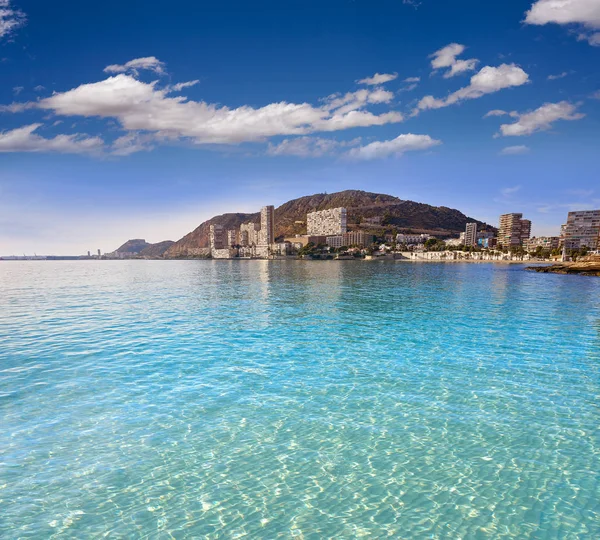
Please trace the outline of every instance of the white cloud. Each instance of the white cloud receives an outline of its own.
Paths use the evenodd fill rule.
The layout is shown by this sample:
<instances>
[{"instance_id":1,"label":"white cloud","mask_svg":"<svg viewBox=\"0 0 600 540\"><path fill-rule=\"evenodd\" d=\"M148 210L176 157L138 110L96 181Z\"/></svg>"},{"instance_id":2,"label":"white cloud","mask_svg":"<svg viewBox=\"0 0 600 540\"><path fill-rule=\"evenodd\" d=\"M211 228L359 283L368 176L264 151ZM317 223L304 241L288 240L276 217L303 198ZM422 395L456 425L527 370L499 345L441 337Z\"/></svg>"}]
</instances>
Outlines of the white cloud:
<instances>
[{"instance_id":1,"label":"white cloud","mask_svg":"<svg viewBox=\"0 0 600 540\"><path fill-rule=\"evenodd\" d=\"M34 91L36 92L40 92L46 89L45 88L43 85L38 85L34 87Z\"/></svg>"},{"instance_id":2,"label":"white cloud","mask_svg":"<svg viewBox=\"0 0 600 540\"><path fill-rule=\"evenodd\" d=\"M521 189L521 188L520 184L519 186L509 187L501 189L501 194L505 197L509 197L513 194L517 192Z\"/></svg>"},{"instance_id":3,"label":"white cloud","mask_svg":"<svg viewBox=\"0 0 600 540\"><path fill-rule=\"evenodd\" d=\"M519 155L526 154L530 152L530 148L524 145L519 145L515 146L511 146L503 148L500 152L500 155Z\"/></svg>"},{"instance_id":4,"label":"white cloud","mask_svg":"<svg viewBox=\"0 0 600 540\"><path fill-rule=\"evenodd\" d=\"M590 96L592 99L596 99L600 100L600 90L599 90L595 92Z\"/></svg>"},{"instance_id":5,"label":"white cloud","mask_svg":"<svg viewBox=\"0 0 600 540\"><path fill-rule=\"evenodd\" d=\"M442 143L440 141L432 138L428 135L417 135L408 133L400 135L394 139L385 141L378 141L350 150L347 154L351 159L368 160L392 156L400 156L409 151L426 150Z\"/></svg>"},{"instance_id":6,"label":"white cloud","mask_svg":"<svg viewBox=\"0 0 600 540\"><path fill-rule=\"evenodd\" d=\"M19 10L13 9L10 0L0 0L0 39L3 38L8 37L16 30L25 24L26 20L25 14Z\"/></svg>"},{"instance_id":7,"label":"white cloud","mask_svg":"<svg viewBox=\"0 0 600 540\"><path fill-rule=\"evenodd\" d=\"M136 75L138 74L139 70L147 70L152 71L158 74L163 74L165 64L153 56L151 56L132 60L122 65L115 64L107 66L103 71L107 73L123 73L130 72Z\"/></svg>"},{"instance_id":8,"label":"white cloud","mask_svg":"<svg viewBox=\"0 0 600 540\"><path fill-rule=\"evenodd\" d=\"M57 115L111 118L116 118L126 131L139 131L154 132L165 138L191 138L196 143L222 143L227 144L261 140L278 135L300 135L401 122L403 118L402 114L392 111L376 115L364 109L371 104L388 103L394 95L380 88L361 90L340 96L329 96L322 107L315 107L307 103L297 104L284 102L274 103L258 108L243 106L233 109L204 102L189 101L184 97L168 97L168 90L158 90L156 82L146 84L124 73L96 83L85 84L64 93L57 93L30 106L54 111Z\"/></svg>"},{"instance_id":9,"label":"white cloud","mask_svg":"<svg viewBox=\"0 0 600 540\"><path fill-rule=\"evenodd\" d=\"M451 68L443 74L443 78L449 78L464 72L474 70L479 61L475 59L460 60L456 58L465 51L466 47L463 45L455 43L451 43L430 55L432 68L435 70L446 68Z\"/></svg>"},{"instance_id":10,"label":"white cloud","mask_svg":"<svg viewBox=\"0 0 600 540\"><path fill-rule=\"evenodd\" d=\"M79 134L71 135L58 135L52 138L48 139L34 133L34 132L43 125L38 123L25 126L8 131L0 132L0 152L47 152L70 153L96 153L100 151L103 145L103 141L98 137L91 137Z\"/></svg>"},{"instance_id":11,"label":"white cloud","mask_svg":"<svg viewBox=\"0 0 600 540\"><path fill-rule=\"evenodd\" d=\"M498 116L503 116L509 114L509 113L503 110L495 109L496 110L491 110L487 113L485 114L483 118L493 117Z\"/></svg>"},{"instance_id":12,"label":"white cloud","mask_svg":"<svg viewBox=\"0 0 600 540\"><path fill-rule=\"evenodd\" d=\"M132 132L124 135L118 138L113 142L110 153L119 156L125 156L142 151L149 151L155 147L152 145L153 139L152 135L146 134L141 134Z\"/></svg>"},{"instance_id":13,"label":"white cloud","mask_svg":"<svg viewBox=\"0 0 600 540\"><path fill-rule=\"evenodd\" d=\"M22 86L15 86L17 87L13 87L13 93L16 97L17 96L24 90L24 87Z\"/></svg>"},{"instance_id":14,"label":"white cloud","mask_svg":"<svg viewBox=\"0 0 600 540\"><path fill-rule=\"evenodd\" d=\"M280 144L269 144L267 150L267 154L272 156L291 155L301 157L320 157L334 153L341 148L360 144L361 139L357 138L350 141L339 142L333 139L328 139L317 137L312 137L304 136L292 139L284 139Z\"/></svg>"},{"instance_id":15,"label":"white cloud","mask_svg":"<svg viewBox=\"0 0 600 540\"><path fill-rule=\"evenodd\" d=\"M504 124L500 126L500 131L503 136L521 136L530 135L536 132L548 130L552 127L552 123L559 120L578 120L586 116L580 113L576 113L577 106L565 101L557 103L547 103L535 110L531 112L519 115L517 122L510 124Z\"/></svg>"},{"instance_id":16,"label":"white cloud","mask_svg":"<svg viewBox=\"0 0 600 540\"><path fill-rule=\"evenodd\" d=\"M600 2L597 0L537 0L526 14L525 23L535 25L543 25L551 23L562 25L577 25L585 30L579 34L579 39L585 39L592 45L600 46L600 32L593 32L600 29Z\"/></svg>"},{"instance_id":17,"label":"white cloud","mask_svg":"<svg viewBox=\"0 0 600 540\"><path fill-rule=\"evenodd\" d=\"M361 84L370 85L379 85L394 80L398 77L398 73L388 74L384 74L376 73L372 77L368 77L357 81L357 83Z\"/></svg>"},{"instance_id":18,"label":"white cloud","mask_svg":"<svg viewBox=\"0 0 600 540\"><path fill-rule=\"evenodd\" d=\"M412 115L418 114L419 110L436 109L448 106L464 100L479 98L486 94L493 93L506 88L521 86L529 81L529 75L519 67L514 64L503 64L497 67L485 66L476 74L472 76L469 85L454 92L446 98L438 99L431 96L426 96L418 103L417 108Z\"/></svg>"},{"instance_id":19,"label":"white cloud","mask_svg":"<svg viewBox=\"0 0 600 540\"><path fill-rule=\"evenodd\" d=\"M562 73L554 75L550 75L546 78L549 80L556 80L561 79L567 76L568 76L569 73L567 72L562 72Z\"/></svg>"},{"instance_id":20,"label":"white cloud","mask_svg":"<svg viewBox=\"0 0 600 540\"><path fill-rule=\"evenodd\" d=\"M419 77L409 77L403 80L405 81L402 82L409 83L416 83L420 82L421 78Z\"/></svg>"},{"instance_id":21,"label":"white cloud","mask_svg":"<svg viewBox=\"0 0 600 540\"><path fill-rule=\"evenodd\" d=\"M179 92L185 88L191 87L197 85L199 82L199 80L195 80L191 81L178 83L170 87L171 90L175 92Z\"/></svg>"}]
</instances>

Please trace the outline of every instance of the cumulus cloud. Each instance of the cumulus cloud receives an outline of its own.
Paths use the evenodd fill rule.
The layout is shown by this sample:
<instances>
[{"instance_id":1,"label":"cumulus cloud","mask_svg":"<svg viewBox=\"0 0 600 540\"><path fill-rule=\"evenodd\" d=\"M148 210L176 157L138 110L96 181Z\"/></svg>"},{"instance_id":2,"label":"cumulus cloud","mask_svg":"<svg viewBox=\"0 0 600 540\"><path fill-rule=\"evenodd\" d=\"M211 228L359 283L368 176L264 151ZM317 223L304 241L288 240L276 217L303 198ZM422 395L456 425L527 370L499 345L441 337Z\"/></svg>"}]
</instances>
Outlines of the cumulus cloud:
<instances>
[{"instance_id":1,"label":"cumulus cloud","mask_svg":"<svg viewBox=\"0 0 600 540\"><path fill-rule=\"evenodd\" d=\"M394 139L385 141L377 141L351 150L346 154L350 158L360 160L368 160L392 156L400 156L409 151L426 150L442 143L441 141L432 138L428 135L417 135L408 133L400 135Z\"/></svg>"},{"instance_id":2,"label":"cumulus cloud","mask_svg":"<svg viewBox=\"0 0 600 540\"><path fill-rule=\"evenodd\" d=\"M600 46L600 2L597 0L537 0L526 13L525 23L535 25L543 25L551 23L562 25L571 25L583 29L579 34L579 39L586 39L591 45Z\"/></svg>"},{"instance_id":3,"label":"cumulus cloud","mask_svg":"<svg viewBox=\"0 0 600 540\"><path fill-rule=\"evenodd\" d=\"M510 124L504 124L500 126L500 133L504 136L521 136L530 135L536 132L543 131L550 129L553 123L559 120L579 120L586 115L576 112L577 106L566 101L556 103L546 103L537 109L531 112L517 115L517 122Z\"/></svg>"},{"instance_id":4,"label":"cumulus cloud","mask_svg":"<svg viewBox=\"0 0 600 540\"><path fill-rule=\"evenodd\" d=\"M164 74L164 70L165 64L153 56L134 59L122 65L116 64L110 65L103 69L105 73L122 73L131 72L137 76L140 70L147 70L152 71L158 74Z\"/></svg>"},{"instance_id":5,"label":"cumulus cloud","mask_svg":"<svg viewBox=\"0 0 600 540\"><path fill-rule=\"evenodd\" d=\"M0 39L10 37L14 31L23 26L26 21L26 17L24 13L19 10L15 9L11 6L11 0L0 0Z\"/></svg>"},{"instance_id":6,"label":"cumulus cloud","mask_svg":"<svg viewBox=\"0 0 600 540\"><path fill-rule=\"evenodd\" d=\"M357 83L361 84L370 85L379 85L394 80L398 77L398 73L386 74L375 73L372 77L368 77L357 81Z\"/></svg>"},{"instance_id":7,"label":"cumulus cloud","mask_svg":"<svg viewBox=\"0 0 600 540\"><path fill-rule=\"evenodd\" d=\"M321 157L327 155L333 154L341 148L359 145L362 139L358 138L348 141L344 141L340 142L333 139L328 139L317 137L304 136L291 139L284 139L280 144L269 144L267 150L267 154L272 156L291 155L301 157Z\"/></svg>"},{"instance_id":8,"label":"cumulus cloud","mask_svg":"<svg viewBox=\"0 0 600 540\"><path fill-rule=\"evenodd\" d=\"M450 78L461 73L474 70L479 61L475 59L460 60L456 58L465 51L466 47L463 45L455 43L451 43L430 55L432 68L436 71L440 69L449 68L443 75L444 78Z\"/></svg>"},{"instance_id":9,"label":"cumulus cloud","mask_svg":"<svg viewBox=\"0 0 600 540\"><path fill-rule=\"evenodd\" d=\"M519 67L514 64L503 64L497 67L485 66L476 74L472 76L469 85L454 92L445 98L438 99L431 96L426 96L420 100L413 115L417 114L421 110L442 108L468 99L474 99L482 97L483 95L493 93L507 88L519 86L525 84L529 81L529 77L527 73Z\"/></svg>"},{"instance_id":10,"label":"cumulus cloud","mask_svg":"<svg viewBox=\"0 0 600 540\"><path fill-rule=\"evenodd\" d=\"M32 104L23 105L52 111L59 115L110 118L115 118L127 132L153 132L165 138L190 138L197 144L214 143L230 144L251 141L260 141L276 135L302 135L401 122L404 118L399 112L391 111L376 115L364 109L369 105L387 103L393 98L393 94L379 88L326 97L323 105L318 107L306 103L298 104L283 102L269 104L260 108L242 106L234 109L224 106L188 100L184 97L168 97L169 89L159 89L156 82L144 83L129 75L120 74L96 83L85 84L63 93L58 93Z\"/></svg>"},{"instance_id":11,"label":"cumulus cloud","mask_svg":"<svg viewBox=\"0 0 600 540\"><path fill-rule=\"evenodd\" d=\"M500 155L519 155L526 154L530 152L530 148L524 145L518 145L514 146L509 146L504 148L500 151Z\"/></svg>"},{"instance_id":12,"label":"cumulus cloud","mask_svg":"<svg viewBox=\"0 0 600 540\"><path fill-rule=\"evenodd\" d=\"M97 153L103 148L103 141L98 137L91 137L79 134L69 135L58 135L52 138L45 138L35 133L43 124L36 123L28 125L8 131L0 132L0 152L50 152L84 154L85 153Z\"/></svg>"}]
</instances>

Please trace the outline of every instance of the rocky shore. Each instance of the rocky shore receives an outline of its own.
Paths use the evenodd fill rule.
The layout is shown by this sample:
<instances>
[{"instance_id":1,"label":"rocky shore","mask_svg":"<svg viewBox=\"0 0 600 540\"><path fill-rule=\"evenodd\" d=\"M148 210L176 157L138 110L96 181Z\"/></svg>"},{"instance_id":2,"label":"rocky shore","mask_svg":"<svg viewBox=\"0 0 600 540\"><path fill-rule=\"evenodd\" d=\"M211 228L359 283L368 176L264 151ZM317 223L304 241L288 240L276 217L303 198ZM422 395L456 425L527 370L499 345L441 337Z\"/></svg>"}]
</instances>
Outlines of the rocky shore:
<instances>
[{"instance_id":1,"label":"rocky shore","mask_svg":"<svg viewBox=\"0 0 600 540\"><path fill-rule=\"evenodd\" d=\"M577 262L567 262L554 264L550 266L540 266L528 267L527 270L543 273L568 274L591 276L596 276L600 277L600 258L597 260L589 261L589 260Z\"/></svg>"}]
</instances>

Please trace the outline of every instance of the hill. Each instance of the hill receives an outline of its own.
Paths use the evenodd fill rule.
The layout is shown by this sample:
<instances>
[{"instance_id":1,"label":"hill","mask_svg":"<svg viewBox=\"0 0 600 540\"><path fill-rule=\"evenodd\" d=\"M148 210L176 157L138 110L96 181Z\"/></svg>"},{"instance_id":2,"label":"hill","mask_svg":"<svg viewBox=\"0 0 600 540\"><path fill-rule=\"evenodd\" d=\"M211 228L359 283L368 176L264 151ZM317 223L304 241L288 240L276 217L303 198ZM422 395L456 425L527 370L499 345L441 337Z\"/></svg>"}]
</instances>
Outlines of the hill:
<instances>
[{"instance_id":1,"label":"hill","mask_svg":"<svg viewBox=\"0 0 600 540\"><path fill-rule=\"evenodd\" d=\"M157 242L159 243L150 244L139 252L139 255L145 257L162 257L165 253L175 242L168 240L167 241Z\"/></svg>"},{"instance_id":2,"label":"hill","mask_svg":"<svg viewBox=\"0 0 600 540\"><path fill-rule=\"evenodd\" d=\"M152 244L147 242L143 239L130 239L118 248L114 253L132 253L139 256L150 257L162 257L165 253L175 242L168 240Z\"/></svg>"},{"instance_id":3,"label":"hill","mask_svg":"<svg viewBox=\"0 0 600 540\"><path fill-rule=\"evenodd\" d=\"M117 253L138 253L148 247L152 245L148 243L143 239L130 239L114 251Z\"/></svg>"},{"instance_id":4,"label":"hill","mask_svg":"<svg viewBox=\"0 0 600 540\"><path fill-rule=\"evenodd\" d=\"M422 203L400 199L390 195L354 190L348 190L331 194L317 194L303 197L289 201L275 209L275 235L280 238L291 235L306 233L306 214L313 211L339 207L347 207L348 217L348 226L350 230L362 230L378 234L386 232L405 232L426 233L442 236L455 236L464 231L467 222L477 222L482 229L493 230L493 227L467 216L458 210L445 207L437 207ZM228 229L238 228L241 224L249 221L260 222L260 212L251 214L229 213L213 217L173 244L165 253L166 257L186 256L193 253L189 249L207 248L209 244L209 228L211 224L219 224Z\"/></svg>"}]
</instances>

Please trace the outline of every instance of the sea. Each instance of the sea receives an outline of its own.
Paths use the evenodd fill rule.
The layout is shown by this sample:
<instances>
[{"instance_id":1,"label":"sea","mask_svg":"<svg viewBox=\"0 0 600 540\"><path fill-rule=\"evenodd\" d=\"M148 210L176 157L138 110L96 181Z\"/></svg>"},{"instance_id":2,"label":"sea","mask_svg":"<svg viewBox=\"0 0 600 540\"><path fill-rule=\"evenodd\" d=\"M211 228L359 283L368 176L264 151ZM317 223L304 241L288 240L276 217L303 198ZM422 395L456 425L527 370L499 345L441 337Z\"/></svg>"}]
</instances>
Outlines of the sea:
<instances>
[{"instance_id":1,"label":"sea","mask_svg":"<svg viewBox=\"0 0 600 540\"><path fill-rule=\"evenodd\" d=\"M569 539L600 539L600 278L530 273L521 265L358 261L287 261L233 260L145 261L0 261L0 538L238 538Z\"/></svg>"}]
</instances>

